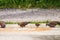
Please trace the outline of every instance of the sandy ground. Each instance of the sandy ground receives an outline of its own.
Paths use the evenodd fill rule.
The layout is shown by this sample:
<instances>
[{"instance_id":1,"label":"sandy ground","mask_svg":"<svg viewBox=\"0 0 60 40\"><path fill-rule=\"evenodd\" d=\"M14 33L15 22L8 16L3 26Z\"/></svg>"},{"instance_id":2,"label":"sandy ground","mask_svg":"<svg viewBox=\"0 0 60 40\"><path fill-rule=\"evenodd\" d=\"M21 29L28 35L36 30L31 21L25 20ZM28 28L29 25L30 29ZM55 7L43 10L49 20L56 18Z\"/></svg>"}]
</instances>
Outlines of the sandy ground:
<instances>
[{"instance_id":1,"label":"sandy ground","mask_svg":"<svg viewBox=\"0 0 60 40\"><path fill-rule=\"evenodd\" d=\"M48 32L53 31L60 31L60 30L59 26L57 26L54 28L49 28L51 27L44 25L46 24L41 24L38 28L34 25L36 24L29 24L27 25L23 28L22 28L17 24L8 24L7 23L6 28L0 28L0 32L11 32L9 31L14 32L39 32L50 31Z\"/></svg>"},{"instance_id":2,"label":"sandy ground","mask_svg":"<svg viewBox=\"0 0 60 40\"><path fill-rule=\"evenodd\" d=\"M36 26L31 24L27 25L26 27L22 28L16 24L8 24L7 23L6 28L0 28L0 39L3 40L60 40L60 28L54 28L44 27L44 24L42 28L41 26L43 25L39 26L39 28L36 28Z\"/></svg>"},{"instance_id":3,"label":"sandy ground","mask_svg":"<svg viewBox=\"0 0 60 40\"><path fill-rule=\"evenodd\" d=\"M60 30L59 32L60 28L59 30L55 28L54 30L49 28L50 29L46 30L48 28L45 29L44 27L44 31L40 28L36 28L40 30L35 30L35 28L34 29L35 31L34 32L31 28L29 32L26 28L18 29L10 29L6 28L4 29L0 29L0 39L3 40L60 40ZM23 31L23 29L24 29L24 30ZM57 31L56 32L56 30L57 30Z\"/></svg>"}]
</instances>

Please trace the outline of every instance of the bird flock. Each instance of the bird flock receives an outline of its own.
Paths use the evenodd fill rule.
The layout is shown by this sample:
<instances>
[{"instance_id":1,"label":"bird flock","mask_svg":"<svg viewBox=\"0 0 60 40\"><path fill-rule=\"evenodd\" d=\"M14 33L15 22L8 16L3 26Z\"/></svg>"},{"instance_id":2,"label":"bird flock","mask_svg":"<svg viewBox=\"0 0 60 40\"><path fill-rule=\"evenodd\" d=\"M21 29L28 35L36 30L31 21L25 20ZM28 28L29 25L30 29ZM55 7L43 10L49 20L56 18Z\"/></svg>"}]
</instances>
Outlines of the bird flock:
<instances>
[{"instance_id":1,"label":"bird flock","mask_svg":"<svg viewBox=\"0 0 60 40\"><path fill-rule=\"evenodd\" d=\"M50 21L52 22L48 22L47 21L46 26L52 27L50 28L54 28L57 24L60 24L60 22L58 21ZM23 28L24 27L30 23L31 22L20 22L16 24L20 25L19 26ZM1 21L0 24L1 27L0 28L5 28L6 27L6 23L3 21ZM41 25L39 23L35 23L35 25L37 28Z\"/></svg>"}]
</instances>

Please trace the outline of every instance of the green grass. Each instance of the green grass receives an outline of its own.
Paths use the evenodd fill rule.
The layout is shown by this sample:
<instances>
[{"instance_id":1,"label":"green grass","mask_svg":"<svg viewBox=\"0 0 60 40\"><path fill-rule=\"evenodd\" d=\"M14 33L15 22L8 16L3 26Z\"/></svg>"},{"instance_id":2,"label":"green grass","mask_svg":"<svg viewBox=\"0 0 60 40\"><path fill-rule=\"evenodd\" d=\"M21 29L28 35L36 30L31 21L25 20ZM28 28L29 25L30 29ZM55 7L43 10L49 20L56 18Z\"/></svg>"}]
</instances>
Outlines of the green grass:
<instances>
[{"instance_id":1,"label":"green grass","mask_svg":"<svg viewBox=\"0 0 60 40\"><path fill-rule=\"evenodd\" d=\"M47 21L36 22L32 22L31 20L30 24L32 24L39 23L39 24L43 23L47 23ZM4 22L7 24L16 24L20 22L18 22ZM48 20L48 22L49 22L49 21Z\"/></svg>"},{"instance_id":2,"label":"green grass","mask_svg":"<svg viewBox=\"0 0 60 40\"><path fill-rule=\"evenodd\" d=\"M7 24L18 24L20 22L4 22ZM30 24L34 24L37 23L41 24L42 23L47 23L45 22L30 22Z\"/></svg>"},{"instance_id":3,"label":"green grass","mask_svg":"<svg viewBox=\"0 0 60 40\"><path fill-rule=\"evenodd\" d=\"M19 22L4 22L7 24L17 24Z\"/></svg>"},{"instance_id":4,"label":"green grass","mask_svg":"<svg viewBox=\"0 0 60 40\"><path fill-rule=\"evenodd\" d=\"M54 8L60 8L60 0L0 0L0 8L16 8L20 9L20 8L24 9L31 8L49 8L47 9Z\"/></svg>"},{"instance_id":5,"label":"green grass","mask_svg":"<svg viewBox=\"0 0 60 40\"><path fill-rule=\"evenodd\" d=\"M7 24L18 24L20 22L4 22ZM33 24L38 23L40 22L30 22L30 24Z\"/></svg>"},{"instance_id":6,"label":"green grass","mask_svg":"<svg viewBox=\"0 0 60 40\"><path fill-rule=\"evenodd\" d=\"M51 21L49 20L45 21L35 22L30 21L30 24L34 24L37 23L41 24L42 23L47 23ZM20 22L9 22L7 21L4 23L9 24L16 24ZM1 22L1 21L0 20L0 22Z\"/></svg>"}]
</instances>

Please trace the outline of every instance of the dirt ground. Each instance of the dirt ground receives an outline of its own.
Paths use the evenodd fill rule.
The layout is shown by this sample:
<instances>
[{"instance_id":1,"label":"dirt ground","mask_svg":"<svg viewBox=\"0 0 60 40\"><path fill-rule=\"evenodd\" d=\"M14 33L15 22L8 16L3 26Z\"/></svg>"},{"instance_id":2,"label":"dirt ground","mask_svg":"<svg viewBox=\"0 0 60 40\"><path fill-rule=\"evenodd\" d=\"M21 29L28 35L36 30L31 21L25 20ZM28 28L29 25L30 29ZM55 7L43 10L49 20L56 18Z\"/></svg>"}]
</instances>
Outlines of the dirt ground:
<instances>
[{"instance_id":1,"label":"dirt ground","mask_svg":"<svg viewBox=\"0 0 60 40\"><path fill-rule=\"evenodd\" d=\"M29 24L27 25L23 28L22 29L19 25L15 24L8 24L7 23L6 28L0 28L0 32L38 32L45 31L52 30L54 29L46 26L44 25L46 24L41 24L38 28L33 24Z\"/></svg>"},{"instance_id":2,"label":"dirt ground","mask_svg":"<svg viewBox=\"0 0 60 40\"><path fill-rule=\"evenodd\" d=\"M45 25L38 26L40 27L38 28L37 29L35 25L30 25L30 24L23 28L22 28L16 24L13 25L12 23L12 25L8 24L7 26L6 24L6 28L0 28L0 39L3 40L60 40L60 28L53 28L45 27Z\"/></svg>"},{"instance_id":3,"label":"dirt ground","mask_svg":"<svg viewBox=\"0 0 60 40\"><path fill-rule=\"evenodd\" d=\"M0 28L0 32L38 32L43 31L52 30L52 28Z\"/></svg>"}]
</instances>

